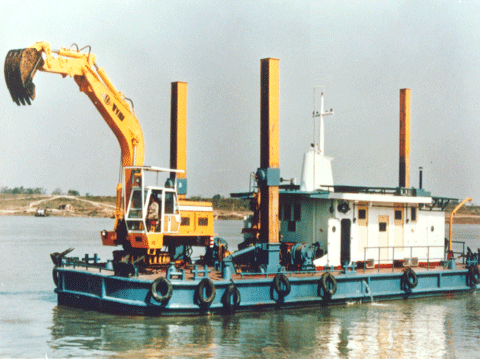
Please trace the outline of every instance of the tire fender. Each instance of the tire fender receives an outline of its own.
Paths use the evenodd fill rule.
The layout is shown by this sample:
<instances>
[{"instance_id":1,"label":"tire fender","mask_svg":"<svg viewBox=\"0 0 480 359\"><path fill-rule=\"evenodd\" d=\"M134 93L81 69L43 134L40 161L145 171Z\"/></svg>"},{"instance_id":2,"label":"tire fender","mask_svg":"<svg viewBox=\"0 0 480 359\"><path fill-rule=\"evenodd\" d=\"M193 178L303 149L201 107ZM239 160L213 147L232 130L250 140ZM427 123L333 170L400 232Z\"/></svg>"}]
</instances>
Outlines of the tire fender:
<instances>
[{"instance_id":1,"label":"tire fender","mask_svg":"<svg viewBox=\"0 0 480 359\"><path fill-rule=\"evenodd\" d=\"M337 289L337 282L334 276L329 272L324 272L321 278L321 285L325 294L330 297L331 297L336 293Z\"/></svg>"},{"instance_id":2,"label":"tire fender","mask_svg":"<svg viewBox=\"0 0 480 359\"><path fill-rule=\"evenodd\" d=\"M404 271L403 276L403 280L406 286L411 289L415 288L418 284L418 279L416 273L409 267Z\"/></svg>"},{"instance_id":3,"label":"tire fender","mask_svg":"<svg viewBox=\"0 0 480 359\"><path fill-rule=\"evenodd\" d=\"M213 301L215 297L216 293L216 291L215 286L213 282L210 278L203 278L200 282L197 287L197 296L198 302L202 307L209 306Z\"/></svg>"},{"instance_id":4,"label":"tire fender","mask_svg":"<svg viewBox=\"0 0 480 359\"><path fill-rule=\"evenodd\" d=\"M277 273L275 277L273 283L273 287L274 289L277 293L279 297L285 297L289 294L291 290L291 286L289 281L287 277L284 273Z\"/></svg>"},{"instance_id":5,"label":"tire fender","mask_svg":"<svg viewBox=\"0 0 480 359\"><path fill-rule=\"evenodd\" d=\"M158 302L162 304L166 304L170 299L173 293L173 288L171 283L167 278L163 277L159 277L153 281L151 288L151 293L153 298Z\"/></svg>"},{"instance_id":6,"label":"tire fender","mask_svg":"<svg viewBox=\"0 0 480 359\"><path fill-rule=\"evenodd\" d=\"M239 289L233 284L230 284L225 291L222 301L224 308L227 312L231 312L236 310L239 306L241 301L241 297Z\"/></svg>"},{"instance_id":7,"label":"tire fender","mask_svg":"<svg viewBox=\"0 0 480 359\"><path fill-rule=\"evenodd\" d=\"M475 284L480 284L480 271L477 265L473 264L469 266L468 272L468 276L471 282Z\"/></svg>"},{"instance_id":8,"label":"tire fender","mask_svg":"<svg viewBox=\"0 0 480 359\"><path fill-rule=\"evenodd\" d=\"M52 275L55 286L58 287L59 279L58 275L57 266L54 266L52 271Z\"/></svg>"}]
</instances>

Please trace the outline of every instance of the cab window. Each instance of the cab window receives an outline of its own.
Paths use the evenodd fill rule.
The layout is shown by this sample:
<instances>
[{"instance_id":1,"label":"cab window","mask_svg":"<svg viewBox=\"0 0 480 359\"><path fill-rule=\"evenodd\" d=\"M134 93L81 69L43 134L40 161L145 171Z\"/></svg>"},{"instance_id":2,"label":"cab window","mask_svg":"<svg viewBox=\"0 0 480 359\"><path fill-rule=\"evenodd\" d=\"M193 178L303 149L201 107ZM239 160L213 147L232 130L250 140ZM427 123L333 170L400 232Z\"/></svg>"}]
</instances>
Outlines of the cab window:
<instances>
[{"instance_id":1,"label":"cab window","mask_svg":"<svg viewBox=\"0 0 480 359\"><path fill-rule=\"evenodd\" d=\"M132 219L143 218L143 211L142 200L141 191L139 190L134 190L132 192L129 210L127 218ZM146 192L144 197L145 199L146 197Z\"/></svg>"},{"instance_id":2,"label":"cab window","mask_svg":"<svg viewBox=\"0 0 480 359\"><path fill-rule=\"evenodd\" d=\"M174 192L165 192L165 214L178 214L178 210L176 202L176 197Z\"/></svg>"}]
</instances>

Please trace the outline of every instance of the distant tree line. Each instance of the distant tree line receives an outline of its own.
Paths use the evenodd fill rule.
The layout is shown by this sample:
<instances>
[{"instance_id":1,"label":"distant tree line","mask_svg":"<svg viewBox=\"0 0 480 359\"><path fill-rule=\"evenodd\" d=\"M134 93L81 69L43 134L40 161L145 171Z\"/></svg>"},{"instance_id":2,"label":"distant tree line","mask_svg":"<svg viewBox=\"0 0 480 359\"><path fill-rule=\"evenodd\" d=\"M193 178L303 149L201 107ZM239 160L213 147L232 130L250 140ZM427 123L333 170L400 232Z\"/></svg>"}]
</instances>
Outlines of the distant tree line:
<instances>
[{"instance_id":1,"label":"distant tree line","mask_svg":"<svg viewBox=\"0 0 480 359\"><path fill-rule=\"evenodd\" d=\"M23 186L19 187L12 188L6 187L1 187L0 189L0 193L3 194L11 194L15 195L19 194L32 195L37 194L44 195L47 193L46 189L38 187L36 188L25 188ZM76 190L68 190L67 194L71 196L80 196L80 193ZM52 195L60 195L64 194L60 188L56 188L53 192L52 190Z\"/></svg>"},{"instance_id":2,"label":"distant tree line","mask_svg":"<svg viewBox=\"0 0 480 359\"><path fill-rule=\"evenodd\" d=\"M5 194L25 194L29 195L36 194L46 194L46 190L43 188L38 188L40 187L34 188L24 188L22 185L21 187L17 187L13 188L3 187L0 189L0 193Z\"/></svg>"}]
</instances>

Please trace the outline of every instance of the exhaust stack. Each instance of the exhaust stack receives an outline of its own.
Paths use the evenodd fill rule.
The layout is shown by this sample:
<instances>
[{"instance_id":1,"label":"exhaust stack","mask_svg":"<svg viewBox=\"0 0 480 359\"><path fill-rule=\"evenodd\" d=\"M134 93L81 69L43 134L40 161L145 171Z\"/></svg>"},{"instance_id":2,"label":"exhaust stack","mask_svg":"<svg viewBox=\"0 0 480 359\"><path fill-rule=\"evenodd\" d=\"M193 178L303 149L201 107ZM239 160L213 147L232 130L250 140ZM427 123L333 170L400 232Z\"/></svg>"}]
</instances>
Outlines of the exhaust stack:
<instances>
[{"instance_id":1,"label":"exhaust stack","mask_svg":"<svg viewBox=\"0 0 480 359\"><path fill-rule=\"evenodd\" d=\"M179 199L185 199L187 192L186 162L187 158L186 146L187 138L187 82L171 82L171 124L170 147L170 168L184 170L184 173L177 173L177 192L179 196ZM174 174L172 174L172 178L174 178Z\"/></svg>"},{"instance_id":2,"label":"exhaust stack","mask_svg":"<svg viewBox=\"0 0 480 359\"><path fill-rule=\"evenodd\" d=\"M419 189L423 189L423 168L421 167L419 167Z\"/></svg>"},{"instance_id":3,"label":"exhaust stack","mask_svg":"<svg viewBox=\"0 0 480 359\"><path fill-rule=\"evenodd\" d=\"M410 89L400 89L400 138L399 169L399 187L403 187L408 188L410 187Z\"/></svg>"}]
</instances>

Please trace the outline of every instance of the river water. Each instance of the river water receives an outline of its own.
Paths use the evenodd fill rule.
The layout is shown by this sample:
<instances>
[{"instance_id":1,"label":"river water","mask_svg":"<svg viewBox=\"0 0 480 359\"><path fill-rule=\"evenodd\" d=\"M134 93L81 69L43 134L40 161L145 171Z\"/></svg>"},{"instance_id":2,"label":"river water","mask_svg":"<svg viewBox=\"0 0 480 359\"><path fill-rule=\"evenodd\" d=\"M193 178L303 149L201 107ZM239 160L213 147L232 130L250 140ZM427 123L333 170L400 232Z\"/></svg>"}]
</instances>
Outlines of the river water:
<instances>
[{"instance_id":1,"label":"river water","mask_svg":"<svg viewBox=\"0 0 480 359\"><path fill-rule=\"evenodd\" d=\"M467 294L444 297L327 307L319 307L236 314L230 316L155 318L111 315L85 310L57 306L49 253L75 247L71 255L82 257L86 254L98 253L102 260L109 259L112 248L102 247L99 232L113 227L113 220L100 218L18 217L4 217L0 218L0 358L54 358L58 357L103 358L114 357L137 358L323 358L360 358L369 357L392 358L463 358L480 356L480 294ZM241 221L217 221L215 225L216 233L229 242L231 251L240 240ZM464 240L474 250L480 246L480 225L455 225L455 239Z\"/></svg>"}]
</instances>

